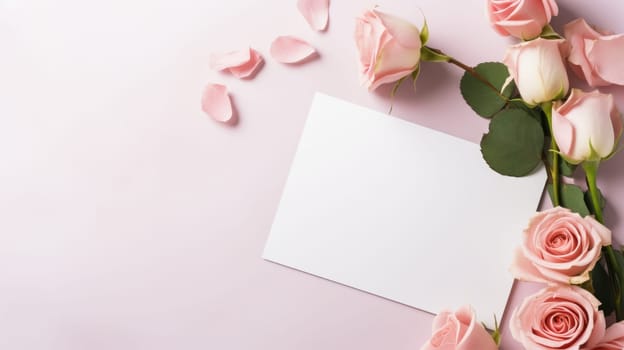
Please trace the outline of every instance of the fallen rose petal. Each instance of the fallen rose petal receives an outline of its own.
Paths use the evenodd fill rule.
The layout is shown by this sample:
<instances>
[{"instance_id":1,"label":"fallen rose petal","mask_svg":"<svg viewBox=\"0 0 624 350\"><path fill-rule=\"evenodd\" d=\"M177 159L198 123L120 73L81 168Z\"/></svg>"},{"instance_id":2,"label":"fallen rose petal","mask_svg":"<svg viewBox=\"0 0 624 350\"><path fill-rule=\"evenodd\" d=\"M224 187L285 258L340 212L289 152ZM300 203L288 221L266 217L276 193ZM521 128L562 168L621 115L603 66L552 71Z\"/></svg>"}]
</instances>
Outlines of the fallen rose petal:
<instances>
[{"instance_id":1,"label":"fallen rose petal","mask_svg":"<svg viewBox=\"0 0 624 350\"><path fill-rule=\"evenodd\" d=\"M228 69L231 74L238 78L246 78L252 75L256 71L263 61L262 56L254 49L250 48L249 51L250 57L248 61L241 65L234 67Z\"/></svg>"},{"instance_id":2,"label":"fallen rose petal","mask_svg":"<svg viewBox=\"0 0 624 350\"><path fill-rule=\"evenodd\" d=\"M328 22L329 12L329 0L298 0L297 5L299 10L310 26L313 30L322 31L326 28Z\"/></svg>"},{"instance_id":3,"label":"fallen rose petal","mask_svg":"<svg viewBox=\"0 0 624 350\"><path fill-rule=\"evenodd\" d=\"M307 58L316 52L316 50L306 42L300 39L290 36L280 36L273 41L271 45L270 52L272 57L279 62L284 63L297 63Z\"/></svg>"},{"instance_id":4,"label":"fallen rose petal","mask_svg":"<svg viewBox=\"0 0 624 350\"><path fill-rule=\"evenodd\" d=\"M250 61L251 57L251 49L246 49L244 50L233 51L221 54L212 54L210 58L210 68L216 70L223 70L228 68L240 66Z\"/></svg>"},{"instance_id":5,"label":"fallen rose petal","mask_svg":"<svg viewBox=\"0 0 624 350\"><path fill-rule=\"evenodd\" d=\"M587 49L589 50L588 58L593 64L595 70L601 78L611 83L619 85L624 85L624 70L622 70L624 57L624 35L611 35L592 42Z\"/></svg>"},{"instance_id":6,"label":"fallen rose petal","mask_svg":"<svg viewBox=\"0 0 624 350\"><path fill-rule=\"evenodd\" d=\"M201 99L202 109L204 112L214 119L220 122L226 122L230 120L233 114L231 102L226 86L219 84L208 84L205 88Z\"/></svg>"}]
</instances>

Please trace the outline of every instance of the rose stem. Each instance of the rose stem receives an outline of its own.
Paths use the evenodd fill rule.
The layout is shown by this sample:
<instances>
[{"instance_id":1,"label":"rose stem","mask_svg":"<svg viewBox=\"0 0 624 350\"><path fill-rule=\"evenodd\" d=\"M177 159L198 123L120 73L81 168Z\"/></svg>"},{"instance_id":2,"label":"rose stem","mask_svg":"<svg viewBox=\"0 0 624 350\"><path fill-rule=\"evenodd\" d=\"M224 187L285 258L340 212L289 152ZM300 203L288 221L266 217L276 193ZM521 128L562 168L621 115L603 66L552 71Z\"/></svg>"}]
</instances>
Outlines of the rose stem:
<instances>
[{"instance_id":1,"label":"rose stem","mask_svg":"<svg viewBox=\"0 0 624 350\"><path fill-rule=\"evenodd\" d=\"M613 287L615 300L614 301L617 322L623 320L624 316L621 309L621 296L622 291L619 283L623 277L621 269L614 251L612 245L608 245L603 248L603 252L605 253L608 267L611 273L612 287ZM587 161L582 163L583 169L585 170L586 178L592 204L596 218L600 223L604 223L604 221L599 193L596 180L599 163L599 161Z\"/></svg>"},{"instance_id":2,"label":"rose stem","mask_svg":"<svg viewBox=\"0 0 624 350\"><path fill-rule=\"evenodd\" d=\"M474 77L481 81L482 82L495 92L501 98L507 102L508 98L502 95L488 80L483 77L473 68L459 61L452 57L450 57L449 63L453 64L463 69Z\"/></svg>"},{"instance_id":3,"label":"rose stem","mask_svg":"<svg viewBox=\"0 0 624 350\"><path fill-rule=\"evenodd\" d=\"M551 136L551 141L550 152L552 152L552 163L550 166L551 179L553 188L553 193L552 200L553 206L560 206L560 192L559 169L559 161L558 148L554 137L552 125L552 102L549 101L542 104L541 108L544 112L547 118Z\"/></svg>"},{"instance_id":4,"label":"rose stem","mask_svg":"<svg viewBox=\"0 0 624 350\"><path fill-rule=\"evenodd\" d=\"M508 98L502 95L498 89L494 86L486 79L479 74L475 69L449 55L445 54L445 53L438 49L433 48L426 46L431 50L441 55L448 57L449 58L445 61L451 64L455 65L461 68L470 74L474 77L482 82L495 92L499 97L508 102Z\"/></svg>"},{"instance_id":5,"label":"rose stem","mask_svg":"<svg viewBox=\"0 0 624 350\"><path fill-rule=\"evenodd\" d=\"M584 161L582 165L586 175L586 180L590 194L592 204L596 218L599 222L604 223L604 221L599 193L596 181L599 161Z\"/></svg>"}]
</instances>

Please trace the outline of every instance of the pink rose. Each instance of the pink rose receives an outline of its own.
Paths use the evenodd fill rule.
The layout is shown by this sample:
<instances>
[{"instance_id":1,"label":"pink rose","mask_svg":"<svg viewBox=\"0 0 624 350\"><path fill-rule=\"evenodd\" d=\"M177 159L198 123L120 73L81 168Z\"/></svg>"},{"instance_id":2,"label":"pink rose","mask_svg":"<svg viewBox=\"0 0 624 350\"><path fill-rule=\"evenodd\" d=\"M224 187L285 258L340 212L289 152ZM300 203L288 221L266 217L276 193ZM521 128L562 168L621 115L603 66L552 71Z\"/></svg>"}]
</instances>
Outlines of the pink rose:
<instances>
[{"instance_id":1,"label":"pink rose","mask_svg":"<svg viewBox=\"0 0 624 350\"><path fill-rule=\"evenodd\" d=\"M511 335L527 349L536 350L562 349L577 350L582 347L590 347L598 343L604 337L606 325L603 312L598 310L600 303L592 294L579 287L558 285L548 287L533 295L527 297L511 316L510 325Z\"/></svg>"},{"instance_id":2,"label":"pink rose","mask_svg":"<svg viewBox=\"0 0 624 350\"><path fill-rule=\"evenodd\" d=\"M510 35L525 40L534 38L540 35L543 29L550 21L552 17L558 15L558 7L555 0L488 0L487 9L487 13L490 21L495 30L502 35L506 36Z\"/></svg>"},{"instance_id":3,"label":"pink rose","mask_svg":"<svg viewBox=\"0 0 624 350\"><path fill-rule=\"evenodd\" d=\"M375 8L364 12L361 16L356 19L355 40L359 54L360 72L363 83L371 91L383 84L394 82L408 75L418 68L420 58L421 42L419 29L412 24L400 18L381 12Z\"/></svg>"},{"instance_id":4,"label":"pink rose","mask_svg":"<svg viewBox=\"0 0 624 350\"><path fill-rule=\"evenodd\" d=\"M475 320L475 314L469 306L460 307L455 313L446 311L442 312L435 317L433 323L433 335L421 348L421 350L432 350L436 349L453 350L496 350L497 346L492 337L480 323Z\"/></svg>"},{"instance_id":5,"label":"pink rose","mask_svg":"<svg viewBox=\"0 0 624 350\"><path fill-rule=\"evenodd\" d=\"M589 350L620 350L624 349L624 321L612 325L607 329L604 337L599 344L590 348L583 348Z\"/></svg>"},{"instance_id":6,"label":"pink rose","mask_svg":"<svg viewBox=\"0 0 624 350\"><path fill-rule=\"evenodd\" d=\"M624 34L612 35L607 35L597 31L591 27L582 19L577 19L564 26L564 34L570 45L570 54L568 60L572 69L580 78L584 78L589 85L593 87L613 84L624 85Z\"/></svg>"},{"instance_id":7,"label":"pink rose","mask_svg":"<svg viewBox=\"0 0 624 350\"><path fill-rule=\"evenodd\" d=\"M539 37L538 39L525 42L509 47L506 52L503 62L507 67L511 76L514 80L522 97L528 104L535 105L564 97L567 93L569 88L569 82L565 65L562 56L563 44L564 40L547 40Z\"/></svg>"},{"instance_id":8,"label":"pink rose","mask_svg":"<svg viewBox=\"0 0 624 350\"><path fill-rule=\"evenodd\" d=\"M565 103L556 102L553 106L552 121L553 135L563 157L570 162L576 164L586 161L596 161L610 156L616 147L622 132L622 119L614 104L613 96L595 91L587 93L577 89L573 89L571 94Z\"/></svg>"},{"instance_id":9,"label":"pink rose","mask_svg":"<svg viewBox=\"0 0 624 350\"><path fill-rule=\"evenodd\" d=\"M515 278L527 281L551 283L580 284L589 279L589 274L599 259L602 246L611 244L611 231L590 216L584 218L566 208L556 207L538 213L530 220L529 225L525 230L522 244L515 252L515 256L510 269Z\"/></svg>"}]
</instances>

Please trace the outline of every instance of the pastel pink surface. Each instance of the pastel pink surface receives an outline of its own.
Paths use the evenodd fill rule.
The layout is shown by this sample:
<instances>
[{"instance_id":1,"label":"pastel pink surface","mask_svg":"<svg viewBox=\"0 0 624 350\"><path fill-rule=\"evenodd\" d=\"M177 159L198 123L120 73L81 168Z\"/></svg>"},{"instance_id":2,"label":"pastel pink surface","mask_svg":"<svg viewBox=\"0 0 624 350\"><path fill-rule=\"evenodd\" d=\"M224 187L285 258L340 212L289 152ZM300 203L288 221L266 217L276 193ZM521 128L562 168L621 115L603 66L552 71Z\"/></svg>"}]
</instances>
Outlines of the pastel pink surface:
<instances>
[{"instance_id":1,"label":"pastel pink surface","mask_svg":"<svg viewBox=\"0 0 624 350\"><path fill-rule=\"evenodd\" d=\"M417 349L430 337L433 315L265 261L260 258L315 90L384 112L389 110L391 85L370 93L359 85L353 34L354 18L365 6L359 1L336 1L331 5L332 26L322 37L311 31L294 6L284 6L283 1L232 0L227 2L184 0L86 2L77 0L40 1L25 0L0 2L0 168L0 348L20 350L251 349L291 350L346 349ZM419 24L419 7L425 13L431 32L430 45L443 49L469 64L501 58L509 41L490 29L481 0L449 2L396 0L384 2ZM487 127L464 103L457 87L461 72L449 65L424 63L415 93L409 83L400 88L393 102L394 115L477 143ZM225 47L252 46L266 51L276 34L287 32L310 41L324 56L297 68L268 61L256 80L244 81L210 70L209 55ZM579 15L616 33L624 32L621 16L624 5L608 0L561 0L556 29ZM624 177L621 172L624 153L601 165L599 185L607 197L606 219L616 242L623 242ZM204 117L197 97L209 80L226 85L235 95L239 124L231 129ZM519 283L513 292L503 324L503 350L520 349L507 330L510 311L539 286ZM618 106L624 111L624 90L612 86ZM470 35L459 35L456 28L470 28ZM479 319L491 318L476 311Z\"/></svg>"}]
</instances>

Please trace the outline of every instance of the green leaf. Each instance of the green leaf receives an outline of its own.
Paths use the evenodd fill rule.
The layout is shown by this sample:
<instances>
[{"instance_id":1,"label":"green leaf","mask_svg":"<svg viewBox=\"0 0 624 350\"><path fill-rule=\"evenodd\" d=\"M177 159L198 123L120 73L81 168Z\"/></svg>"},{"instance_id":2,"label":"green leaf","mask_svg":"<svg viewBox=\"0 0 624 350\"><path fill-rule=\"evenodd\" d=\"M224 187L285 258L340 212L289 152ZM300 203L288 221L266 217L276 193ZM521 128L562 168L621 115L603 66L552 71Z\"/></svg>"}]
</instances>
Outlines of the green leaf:
<instances>
[{"instance_id":1,"label":"green leaf","mask_svg":"<svg viewBox=\"0 0 624 350\"><path fill-rule=\"evenodd\" d=\"M567 184L560 184L560 205L569 209L579 214L584 217L591 214L590 213L585 201L583 190L579 187L575 185ZM549 184L547 187L550 197L553 198L553 192L552 184Z\"/></svg>"},{"instance_id":2,"label":"green leaf","mask_svg":"<svg viewBox=\"0 0 624 350\"><path fill-rule=\"evenodd\" d=\"M605 316L610 315L614 310L613 299L613 291L609 277L604 267L599 262L595 266L591 273L591 278L592 284L594 291L594 295L599 299L601 303L600 308L604 312Z\"/></svg>"},{"instance_id":3,"label":"green leaf","mask_svg":"<svg viewBox=\"0 0 624 350\"><path fill-rule=\"evenodd\" d=\"M421 47L420 58L421 61L440 62L447 62L452 58L442 53L437 50L430 48L426 46Z\"/></svg>"},{"instance_id":4,"label":"green leaf","mask_svg":"<svg viewBox=\"0 0 624 350\"><path fill-rule=\"evenodd\" d=\"M544 38L545 39L562 39L562 38L551 26L547 24L542 30L541 34L540 32L540 37Z\"/></svg>"},{"instance_id":5,"label":"green leaf","mask_svg":"<svg viewBox=\"0 0 624 350\"><path fill-rule=\"evenodd\" d=\"M619 308L620 309L615 311L617 315L624 315L624 276L622 276L622 272L624 268L624 256L622 252L614 249L614 253L618 267L612 268L614 267L610 267L609 273L614 273L616 277L612 280L615 282L613 299L615 308ZM617 321L621 321L624 317L617 317Z\"/></svg>"},{"instance_id":6,"label":"green leaf","mask_svg":"<svg viewBox=\"0 0 624 350\"><path fill-rule=\"evenodd\" d=\"M591 199L591 195L589 191L586 191L584 195L584 199L586 203L588 208L591 212L592 213L596 213L593 203ZM598 190L598 194L600 203L601 210L603 213L606 206L606 200L603 196L599 188Z\"/></svg>"},{"instance_id":7,"label":"green leaf","mask_svg":"<svg viewBox=\"0 0 624 350\"><path fill-rule=\"evenodd\" d=\"M541 110L537 107L532 107L526 104L523 100L519 99L512 99L508 101L507 106L508 109L520 109L526 112L537 121L544 125L548 128L547 120L543 119Z\"/></svg>"},{"instance_id":8,"label":"green leaf","mask_svg":"<svg viewBox=\"0 0 624 350\"><path fill-rule=\"evenodd\" d=\"M577 165L572 164L568 162L564 159L560 157L559 167L560 175L568 177L572 177L577 167Z\"/></svg>"},{"instance_id":9,"label":"green leaf","mask_svg":"<svg viewBox=\"0 0 624 350\"><path fill-rule=\"evenodd\" d=\"M420 32L420 35L421 45L425 45L429 38L429 32L428 25L426 20L425 18L423 26Z\"/></svg>"},{"instance_id":10,"label":"green leaf","mask_svg":"<svg viewBox=\"0 0 624 350\"><path fill-rule=\"evenodd\" d=\"M495 324L494 330L491 334L491 336L498 347L500 345L501 337L501 333L500 329L496 315L494 315L494 326Z\"/></svg>"},{"instance_id":11,"label":"green leaf","mask_svg":"<svg viewBox=\"0 0 624 350\"><path fill-rule=\"evenodd\" d=\"M541 156L544 145L544 135L541 125L525 111L517 109L510 109L499 112L491 121L488 133L484 135L481 141L481 151L484 159L491 168L502 175L521 177L530 174L538 165L541 161Z\"/></svg>"},{"instance_id":12,"label":"green leaf","mask_svg":"<svg viewBox=\"0 0 624 350\"><path fill-rule=\"evenodd\" d=\"M509 75L508 69L504 64L497 62L487 62L477 65L474 69L476 74L481 77L481 80L469 72L465 72L460 82L460 90L463 97L467 104L479 115L486 118L491 118L505 106L514 89L514 83L508 84L502 92L501 90Z\"/></svg>"}]
</instances>

